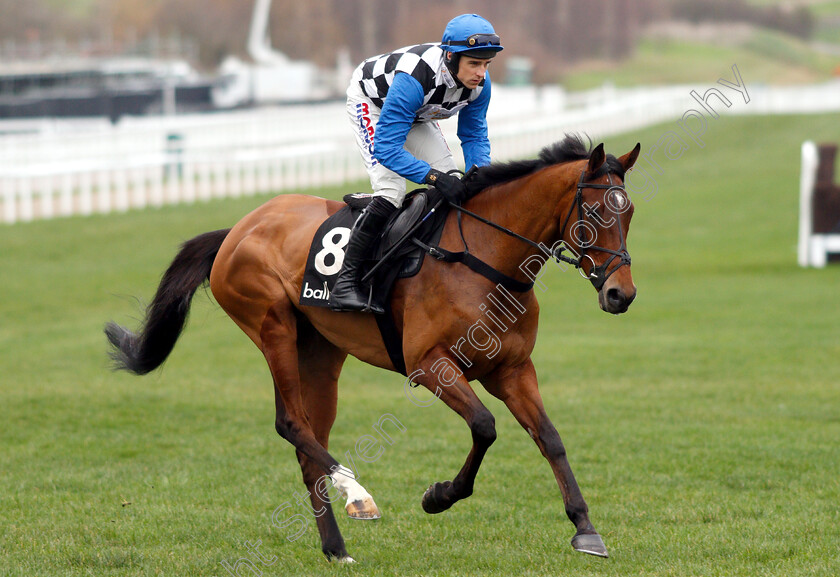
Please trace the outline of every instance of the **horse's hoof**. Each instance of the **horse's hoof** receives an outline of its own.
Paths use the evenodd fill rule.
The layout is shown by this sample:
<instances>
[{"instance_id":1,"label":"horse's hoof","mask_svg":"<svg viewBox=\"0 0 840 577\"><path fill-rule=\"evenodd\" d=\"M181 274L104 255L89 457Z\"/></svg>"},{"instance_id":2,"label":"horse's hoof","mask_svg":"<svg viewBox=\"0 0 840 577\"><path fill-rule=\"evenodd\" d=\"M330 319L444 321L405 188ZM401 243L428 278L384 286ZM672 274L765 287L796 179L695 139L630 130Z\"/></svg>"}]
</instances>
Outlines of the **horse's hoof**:
<instances>
[{"instance_id":1,"label":"horse's hoof","mask_svg":"<svg viewBox=\"0 0 840 577\"><path fill-rule=\"evenodd\" d=\"M443 492L451 486L450 480L445 482L432 484L425 492L422 499L422 507L425 512L429 514L436 514L449 509L453 505L443 500Z\"/></svg>"},{"instance_id":2,"label":"horse's hoof","mask_svg":"<svg viewBox=\"0 0 840 577\"><path fill-rule=\"evenodd\" d=\"M348 555L341 557L334 557L330 558L330 562L340 564L352 564L356 563L355 559Z\"/></svg>"},{"instance_id":3,"label":"horse's hoof","mask_svg":"<svg viewBox=\"0 0 840 577\"><path fill-rule=\"evenodd\" d=\"M367 498L346 503L345 510L350 518L360 520L373 520L381 518L381 513L372 498Z\"/></svg>"},{"instance_id":4,"label":"horse's hoof","mask_svg":"<svg viewBox=\"0 0 840 577\"><path fill-rule=\"evenodd\" d=\"M606 558L609 557L607 550L600 535L596 534L578 534L572 539L571 544L576 551L592 555Z\"/></svg>"}]
</instances>

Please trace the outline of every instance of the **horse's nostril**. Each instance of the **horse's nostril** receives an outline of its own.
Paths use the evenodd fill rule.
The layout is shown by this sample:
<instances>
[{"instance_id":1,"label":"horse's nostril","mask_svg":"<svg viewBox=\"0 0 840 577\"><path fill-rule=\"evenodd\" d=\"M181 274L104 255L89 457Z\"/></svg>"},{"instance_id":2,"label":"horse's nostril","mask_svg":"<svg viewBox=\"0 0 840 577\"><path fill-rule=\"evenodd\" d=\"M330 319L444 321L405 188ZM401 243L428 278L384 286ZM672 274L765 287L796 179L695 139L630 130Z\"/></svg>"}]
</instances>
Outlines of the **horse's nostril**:
<instances>
[{"instance_id":1,"label":"horse's nostril","mask_svg":"<svg viewBox=\"0 0 840 577\"><path fill-rule=\"evenodd\" d=\"M619 306L623 305L626 299L620 289L614 288L610 288L607 293L607 299L610 304L615 306Z\"/></svg>"}]
</instances>

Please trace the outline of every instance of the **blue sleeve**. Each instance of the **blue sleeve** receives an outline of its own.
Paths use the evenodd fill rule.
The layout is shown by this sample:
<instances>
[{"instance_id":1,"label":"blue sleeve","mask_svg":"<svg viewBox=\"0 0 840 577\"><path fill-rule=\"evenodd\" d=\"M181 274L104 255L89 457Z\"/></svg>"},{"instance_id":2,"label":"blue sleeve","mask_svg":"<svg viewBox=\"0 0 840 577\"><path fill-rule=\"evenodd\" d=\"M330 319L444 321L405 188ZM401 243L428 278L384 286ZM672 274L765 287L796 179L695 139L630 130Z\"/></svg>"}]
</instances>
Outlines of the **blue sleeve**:
<instances>
[{"instance_id":1,"label":"blue sleeve","mask_svg":"<svg viewBox=\"0 0 840 577\"><path fill-rule=\"evenodd\" d=\"M375 132L373 156L386 168L413 182L422 183L431 168L429 164L414 157L404 148L408 134L412 127L417 112L423 105L424 93L420 82L407 73L397 73L386 97Z\"/></svg>"},{"instance_id":2,"label":"blue sleeve","mask_svg":"<svg viewBox=\"0 0 840 577\"><path fill-rule=\"evenodd\" d=\"M491 80L488 72L485 78L485 84L480 95L459 113L458 129L457 134L461 142L465 161L465 167L467 171L474 165L481 167L491 163L490 154L491 150L486 119L491 93Z\"/></svg>"}]
</instances>

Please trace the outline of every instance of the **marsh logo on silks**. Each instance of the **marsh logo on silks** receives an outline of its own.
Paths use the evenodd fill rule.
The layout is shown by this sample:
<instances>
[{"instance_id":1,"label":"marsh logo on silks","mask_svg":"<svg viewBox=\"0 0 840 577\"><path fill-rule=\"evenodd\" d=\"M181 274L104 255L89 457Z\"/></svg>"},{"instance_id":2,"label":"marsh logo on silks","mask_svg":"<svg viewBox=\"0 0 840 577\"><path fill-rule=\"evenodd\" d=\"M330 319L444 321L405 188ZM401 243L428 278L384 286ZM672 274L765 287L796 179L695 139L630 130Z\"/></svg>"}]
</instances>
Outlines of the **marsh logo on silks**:
<instances>
[{"instance_id":1,"label":"marsh logo on silks","mask_svg":"<svg viewBox=\"0 0 840 577\"><path fill-rule=\"evenodd\" d=\"M301 305L327 307L330 294L344 262L345 250L350 238L351 229L359 213L346 206L323 222L318 229L313 239L307 259L299 301Z\"/></svg>"}]
</instances>

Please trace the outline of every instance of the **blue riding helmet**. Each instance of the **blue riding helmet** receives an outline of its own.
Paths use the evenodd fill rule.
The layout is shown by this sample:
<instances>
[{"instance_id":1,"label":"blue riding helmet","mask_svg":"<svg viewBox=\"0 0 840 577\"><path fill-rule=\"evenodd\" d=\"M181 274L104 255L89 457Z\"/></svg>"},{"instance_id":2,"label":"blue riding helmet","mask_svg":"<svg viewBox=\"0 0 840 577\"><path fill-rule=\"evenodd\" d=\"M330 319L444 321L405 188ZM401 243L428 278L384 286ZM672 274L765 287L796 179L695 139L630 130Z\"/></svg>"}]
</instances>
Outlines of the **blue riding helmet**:
<instances>
[{"instance_id":1,"label":"blue riding helmet","mask_svg":"<svg viewBox=\"0 0 840 577\"><path fill-rule=\"evenodd\" d=\"M455 54L472 53L467 55L479 58L491 58L503 49L500 43L500 39L490 22L476 14L462 14L452 19L446 26L441 43L441 49Z\"/></svg>"}]
</instances>

